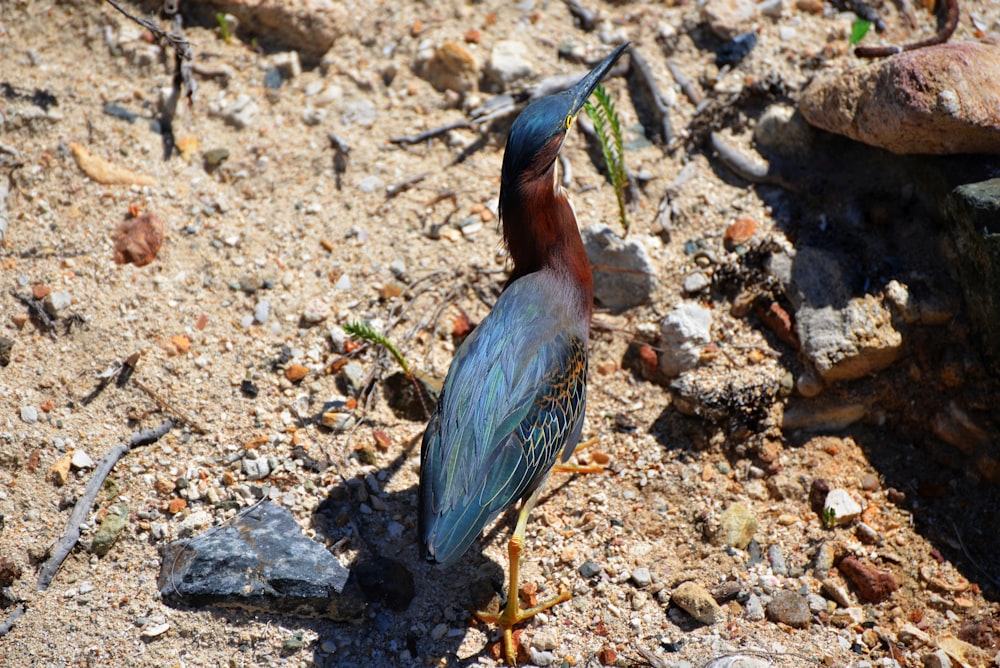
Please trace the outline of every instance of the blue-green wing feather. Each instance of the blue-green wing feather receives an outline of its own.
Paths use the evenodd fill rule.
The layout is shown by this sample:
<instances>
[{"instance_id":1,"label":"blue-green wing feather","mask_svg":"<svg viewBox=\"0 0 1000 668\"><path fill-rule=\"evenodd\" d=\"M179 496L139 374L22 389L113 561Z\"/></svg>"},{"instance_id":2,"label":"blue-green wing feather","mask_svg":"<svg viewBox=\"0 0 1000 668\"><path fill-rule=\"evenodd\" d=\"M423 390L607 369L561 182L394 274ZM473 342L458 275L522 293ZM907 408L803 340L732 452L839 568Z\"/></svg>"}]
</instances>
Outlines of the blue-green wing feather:
<instances>
[{"instance_id":1,"label":"blue-green wing feather","mask_svg":"<svg viewBox=\"0 0 1000 668\"><path fill-rule=\"evenodd\" d=\"M526 276L510 285L489 315L457 352L446 380L439 406L425 432L421 457L420 510L421 538L429 558L446 564L460 556L491 520L542 483L560 454L565 461L580 437L584 412L587 359L585 326L552 308L551 285Z\"/></svg>"}]
</instances>

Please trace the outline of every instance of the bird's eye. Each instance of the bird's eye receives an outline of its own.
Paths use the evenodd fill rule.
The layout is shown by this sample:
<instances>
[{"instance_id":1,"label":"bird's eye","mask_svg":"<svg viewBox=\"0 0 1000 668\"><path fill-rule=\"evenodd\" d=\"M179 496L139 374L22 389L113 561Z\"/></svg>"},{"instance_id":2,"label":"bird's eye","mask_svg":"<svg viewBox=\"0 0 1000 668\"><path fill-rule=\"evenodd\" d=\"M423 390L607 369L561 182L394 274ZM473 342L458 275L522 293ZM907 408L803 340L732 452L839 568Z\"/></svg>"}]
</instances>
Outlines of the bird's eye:
<instances>
[{"instance_id":1,"label":"bird's eye","mask_svg":"<svg viewBox=\"0 0 1000 668\"><path fill-rule=\"evenodd\" d=\"M572 126L574 122L575 118L573 114L568 114L565 120L565 126L566 130L569 130Z\"/></svg>"}]
</instances>

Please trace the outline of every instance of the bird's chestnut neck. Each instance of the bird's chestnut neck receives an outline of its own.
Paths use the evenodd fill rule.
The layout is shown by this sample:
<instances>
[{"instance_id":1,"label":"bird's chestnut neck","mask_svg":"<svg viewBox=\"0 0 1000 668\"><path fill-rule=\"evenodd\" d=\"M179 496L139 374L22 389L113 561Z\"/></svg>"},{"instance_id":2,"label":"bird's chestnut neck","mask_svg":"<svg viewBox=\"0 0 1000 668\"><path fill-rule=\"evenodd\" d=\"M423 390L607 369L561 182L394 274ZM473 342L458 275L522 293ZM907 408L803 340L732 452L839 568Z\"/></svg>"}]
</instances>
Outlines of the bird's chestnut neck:
<instances>
[{"instance_id":1,"label":"bird's chestnut neck","mask_svg":"<svg viewBox=\"0 0 1000 668\"><path fill-rule=\"evenodd\" d=\"M566 278L568 283L578 290L581 309L590 315L593 299L593 283L590 265L579 231L574 211L564 192L555 184L555 159L562 142L560 137L550 142L525 171L509 181L505 180L501 190L500 205L504 238L514 265L508 284L520 277L540 270L549 269Z\"/></svg>"}]
</instances>

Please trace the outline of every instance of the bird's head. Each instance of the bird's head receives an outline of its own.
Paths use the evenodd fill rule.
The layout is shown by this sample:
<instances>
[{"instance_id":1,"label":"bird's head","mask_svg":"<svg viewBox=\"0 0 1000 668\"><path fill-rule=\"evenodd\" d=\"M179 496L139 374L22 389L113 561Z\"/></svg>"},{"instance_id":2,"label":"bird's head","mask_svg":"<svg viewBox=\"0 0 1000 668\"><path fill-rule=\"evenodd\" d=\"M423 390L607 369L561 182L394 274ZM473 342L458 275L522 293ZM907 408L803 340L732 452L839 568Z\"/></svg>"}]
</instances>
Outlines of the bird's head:
<instances>
[{"instance_id":1,"label":"bird's head","mask_svg":"<svg viewBox=\"0 0 1000 668\"><path fill-rule=\"evenodd\" d=\"M524 109L513 124L506 144L502 173L502 190L515 188L519 181L541 177L549 171L557 157L567 133L586 102L602 80L627 47L627 42L617 48L574 85L567 90L535 100Z\"/></svg>"}]
</instances>

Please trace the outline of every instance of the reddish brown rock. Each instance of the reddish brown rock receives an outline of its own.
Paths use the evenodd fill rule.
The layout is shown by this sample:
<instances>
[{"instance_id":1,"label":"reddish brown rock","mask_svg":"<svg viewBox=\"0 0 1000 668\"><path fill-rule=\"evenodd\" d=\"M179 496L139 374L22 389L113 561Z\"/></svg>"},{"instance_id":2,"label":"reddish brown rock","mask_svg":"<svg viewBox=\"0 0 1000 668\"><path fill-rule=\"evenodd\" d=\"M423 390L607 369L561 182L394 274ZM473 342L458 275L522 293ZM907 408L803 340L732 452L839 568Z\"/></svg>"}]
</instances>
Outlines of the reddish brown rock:
<instances>
[{"instance_id":1,"label":"reddish brown rock","mask_svg":"<svg viewBox=\"0 0 1000 668\"><path fill-rule=\"evenodd\" d=\"M850 61L846 68L832 69L815 78L804 91L799 103L802 114L814 126L898 153L952 154L957 153L1000 153L1000 106L996 101L996 81L1000 80L1000 45L967 42L946 44L906 52L875 62Z\"/></svg>"},{"instance_id":2,"label":"reddish brown rock","mask_svg":"<svg viewBox=\"0 0 1000 668\"><path fill-rule=\"evenodd\" d=\"M881 570L852 556L847 556L838 563L838 568L844 575L856 588L860 596L868 601L876 603L886 600L900 585L897 579L891 572Z\"/></svg>"}]
</instances>

